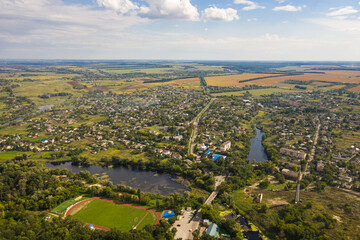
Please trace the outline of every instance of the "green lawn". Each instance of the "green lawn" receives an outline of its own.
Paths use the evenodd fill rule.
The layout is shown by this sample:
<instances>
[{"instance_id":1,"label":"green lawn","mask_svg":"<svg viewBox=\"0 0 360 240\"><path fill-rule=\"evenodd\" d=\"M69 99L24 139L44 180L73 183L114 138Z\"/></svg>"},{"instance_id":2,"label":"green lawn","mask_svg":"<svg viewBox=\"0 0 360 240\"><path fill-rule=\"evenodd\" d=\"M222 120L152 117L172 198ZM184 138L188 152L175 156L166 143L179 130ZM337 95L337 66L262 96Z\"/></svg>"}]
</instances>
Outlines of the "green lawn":
<instances>
[{"instance_id":1,"label":"green lawn","mask_svg":"<svg viewBox=\"0 0 360 240\"><path fill-rule=\"evenodd\" d=\"M131 207L110 202L99 200L93 200L78 212L74 215L72 217L80 220L84 222L96 225L113 229L117 229L123 231L128 231L135 227L142 218L148 213L148 214L143 221L138 227L138 230L149 224L155 224L156 220L149 211L141 209Z\"/></svg>"}]
</instances>

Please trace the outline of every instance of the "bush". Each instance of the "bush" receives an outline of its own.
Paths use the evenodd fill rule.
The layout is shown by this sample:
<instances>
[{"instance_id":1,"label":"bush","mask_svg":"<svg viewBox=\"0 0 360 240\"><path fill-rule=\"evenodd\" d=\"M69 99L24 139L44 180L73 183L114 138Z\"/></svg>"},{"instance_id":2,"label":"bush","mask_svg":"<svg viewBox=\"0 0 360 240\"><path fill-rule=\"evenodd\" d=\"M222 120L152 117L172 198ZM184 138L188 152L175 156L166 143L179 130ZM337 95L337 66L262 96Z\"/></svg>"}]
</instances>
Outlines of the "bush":
<instances>
[{"instance_id":1,"label":"bush","mask_svg":"<svg viewBox=\"0 0 360 240\"><path fill-rule=\"evenodd\" d=\"M271 182L267 179L265 180L261 182L260 181L259 187L263 189L265 189L269 187L270 183Z\"/></svg>"}]
</instances>

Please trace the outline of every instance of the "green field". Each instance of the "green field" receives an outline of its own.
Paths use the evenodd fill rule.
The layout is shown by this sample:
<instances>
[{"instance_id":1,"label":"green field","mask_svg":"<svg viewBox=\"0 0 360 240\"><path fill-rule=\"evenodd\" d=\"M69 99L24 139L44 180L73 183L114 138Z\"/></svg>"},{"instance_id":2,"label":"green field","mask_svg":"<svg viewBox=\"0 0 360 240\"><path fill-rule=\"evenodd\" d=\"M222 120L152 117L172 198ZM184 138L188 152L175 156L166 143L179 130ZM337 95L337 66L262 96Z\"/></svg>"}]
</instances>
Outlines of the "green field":
<instances>
[{"instance_id":1,"label":"green field","mask_svg":"<svg viewBox=\"0 0 360 240\"><path fill-rule=\"evenodd\" d=\"M144 218L140 225L136 229L142 229L146 225L151 224L155 224L157 219L154 217L152 212L146 210L123 205L105 201L101 200L93 200L85 206L78 212L72 216L74 218L84 222L108 228L121 230L122 231L128 231L132 229ZM144 219L145 214L146 216Z\"/></svg>"},{"instance_id":2,"label":"green field","mask_svg":"<svg viewBox=\"0 0 360 240\"><path fill-rule=\"evenodd\" d=\"M50 211L51 212L56 214L60 214L64 213L66 209L77 202L75 199L71 199L69 200L68 200L62 203Z\"/></svg>"}]
</instances>

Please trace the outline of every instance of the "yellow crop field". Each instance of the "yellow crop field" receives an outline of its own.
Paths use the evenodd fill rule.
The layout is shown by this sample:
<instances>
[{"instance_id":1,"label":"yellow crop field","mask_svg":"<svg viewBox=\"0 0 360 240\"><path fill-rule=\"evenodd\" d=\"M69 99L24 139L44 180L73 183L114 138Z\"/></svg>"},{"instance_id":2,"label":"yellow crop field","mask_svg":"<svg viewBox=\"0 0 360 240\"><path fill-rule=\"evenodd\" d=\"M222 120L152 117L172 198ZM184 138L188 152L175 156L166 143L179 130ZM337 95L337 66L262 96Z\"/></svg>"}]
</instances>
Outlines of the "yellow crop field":
<instances>
[{"instance_id":1,"label":"yellow crop field","mask_svg":"<svg viewBox=\"0 0 360 240\"><path fill-rule=\"evenodd\" d=\"M261 74L243 73L245 74L233 75L218 76L212 77L206 77L205 79L207 83L208 86L220 86L224 87L229 86L242 86L249 85L250 82L249 82L245 84L239 83L239 81L247 80L255 78L258 78L272 76L277 76L277 74Z\"/></svg>"},{"instance_id":2,"label":"yellow crop field","mask_svg":"<svg viewBox=\"0 0 360 240\"><path fill-rule=\"evenodd\" d=\"M360 92L360 85L358 86L357 86L353 88L348 89L348 91L355 92Z\"/></svg>"},{"instance_id":3,"label":"yellow crop field","mask_svg":"<svg viewBox=\"0 0 360 240\"><path fill-rule=\"evenodd\" d=\"M336 89L340 89L346 87L346 85L335 85L330 87L330 88Z\"/></svg>"},{"instance_id":4,"label":"yellow crop field","mask_svg":"<svg viewBox=\"0 0 360 240\"><path fill-rule=\"evenodd\" d=\"M254 85L265 86L272 85L288 80L311 81L321 81L343 83L360 83L360 71L324 71L326 72L318 71L314 71L311 73L304 73L303 75L283 76L278 76L275 74L246 74L226 76L209 77L205 78L209 86L237 86L242 87L248 85ZM269 76L274 76L274 77L245 82L240 83L239 81L249 80L250 79L262 77L267 77Z\"/></svg>"}]
</instances>

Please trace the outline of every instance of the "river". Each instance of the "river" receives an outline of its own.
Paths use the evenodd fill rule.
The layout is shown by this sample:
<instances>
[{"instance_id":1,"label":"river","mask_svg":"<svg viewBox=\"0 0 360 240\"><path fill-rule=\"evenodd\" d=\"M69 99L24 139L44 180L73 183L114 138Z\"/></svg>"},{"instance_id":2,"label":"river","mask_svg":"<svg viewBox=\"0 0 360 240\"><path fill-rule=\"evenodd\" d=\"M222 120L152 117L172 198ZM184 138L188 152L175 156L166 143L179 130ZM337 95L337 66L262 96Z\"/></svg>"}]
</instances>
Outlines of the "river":
<instances>
[{"instance_id":1,"label":"river","mask_svg":"<svg viewBox=\"0 0 360 240\"><path fill-rule=\"evenodd\" d=\"M248 157L249 158L251 163L254 163L253 159L254 160L257 162L267 161L268 159L267 154L266 156L265 150L262 144L262 138L264 134L261 130L256 127L256 123L255 125L256 135L255 137L250 139L251 144L250 147L250 151Z\"/></svg>"},{"instance_id":2,"label":"river","mask_svg":"<svg viewBox=\"0 0 360 240\"><path fill-rule=\"evenodd\" d=\"M93 165L89 167L82 167L71 165L71 162L67 162L63 163L46 163L46 166L50 168L68 169L75 173L82 171L88 171L92 174L101 174L105 173L113 184L120 184L128 186L136 189L140 188L144 192L155 193L159 193L162 195L168 196L172 193L177 192L181 194L185 191L190 191L190 189L181 183L176 181L177 177L172 176L169 174L157 174L156 172L135 170L123 167L109 168L105 168L98 165Z\"/></svg>"}]
</instances>

